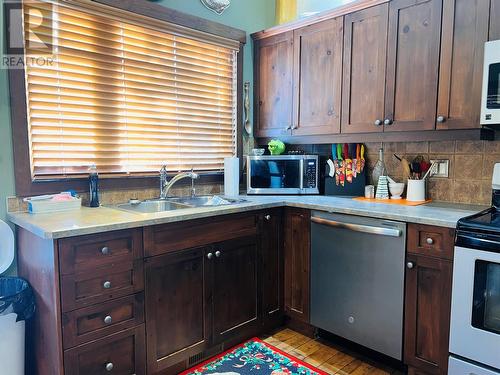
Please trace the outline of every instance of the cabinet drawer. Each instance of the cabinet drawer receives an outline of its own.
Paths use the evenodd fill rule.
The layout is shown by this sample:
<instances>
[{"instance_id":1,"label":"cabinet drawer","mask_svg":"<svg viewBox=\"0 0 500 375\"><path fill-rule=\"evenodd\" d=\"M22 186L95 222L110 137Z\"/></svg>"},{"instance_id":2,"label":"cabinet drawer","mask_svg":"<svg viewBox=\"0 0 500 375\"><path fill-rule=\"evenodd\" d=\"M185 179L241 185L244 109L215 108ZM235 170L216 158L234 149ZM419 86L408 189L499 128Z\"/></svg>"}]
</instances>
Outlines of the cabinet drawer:
<instances>
[{"instance_id":1,"label":"cabinet drawer","mask_svg":"<svg viewBox=\"0 0 500 375\"><path fill-rule=\"evenodd\" d=\"M143 290L144 283L143 270L143 259L128 263L124 263L108 269L100 269L93 272L89 272L63 276L61 284L62 306L63 312L70 311L79 308L106 301L138 292Z\"/></svg>"},{"instance_id":2,"label":"cabinet drawer","mask_svg":"<svg viewBox=\"0 0 500 375\"><path fill-rule=\"evenodd\" d=\"M137 294L121 298L105 303L77 310L63 314L63 332L64 348L69 348L94 340L98 339L125 329L134 327L144 322L144 293Z\"/></svg>"},{"instance_id":3,"label":"cabinet drawer","mask_svg":"<svg viewBox=\"0 0 500 375\"><path fill-rule=\"evenodd\" d=\"M199 247L214 243L236 238L254 235L257 233L257 214L244 214L242 215L229 215L218 219L210 218L149 227L144 228L144 246L145 256L148 257L184 249Z\"/></svg>"},{"instance_id":4,"label":"cabinet drawer","mask_svg":"<svg viewBox=\"0 0 500 375\"><path fill-rule=\"evenodd\" d=\"M408 252L416 254L437 257L445 259L453 260L455 230L451 228L414 224L409 224L408 229Z\"/></svg>"},{"instance_id":5,"label":"cabinet drawer","mask_svg":"<svg viewBox=\"0 0 500 375\"><path fill-rule=\"evenodd\" d=\"M62 275L77 273L85 271L93 271L97 268L105 266L110 266L124 262L142 258L143 257L142 242L142 229L134 229L100 234L96 235L81 236L67 239L59 240L60 270Z\"/></svg>"},{"instance_id":6,"label":"cabinet drawer","mask_svg":"<svg viewBox=\"0 0 500 375\"><path fill-rule=\"evenodd\" d=\"M145 338L144 325L112 335L100 340L65 351L64 358L65 375L101 375L110 374L131 375L129 374L141 375L145 375Z\"/></svg>"}]
</instances>

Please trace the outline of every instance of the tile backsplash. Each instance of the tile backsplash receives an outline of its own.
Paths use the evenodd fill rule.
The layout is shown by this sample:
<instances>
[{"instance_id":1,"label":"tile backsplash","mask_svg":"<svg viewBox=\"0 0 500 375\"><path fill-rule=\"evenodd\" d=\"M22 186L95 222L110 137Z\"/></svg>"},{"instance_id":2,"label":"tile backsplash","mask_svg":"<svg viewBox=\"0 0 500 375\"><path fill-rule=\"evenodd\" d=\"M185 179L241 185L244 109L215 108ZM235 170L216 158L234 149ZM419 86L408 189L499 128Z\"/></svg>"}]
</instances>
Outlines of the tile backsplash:
<instances>
[{"instance_id":1,"label":"tile backsplash","mask_svg":"<svg viewBox=\"0 0 500 375\"><path fill-rule=\"evenodd\" d=\"M430 198L436 201L485 205L489 205L491 201L491 183L493 167L496 162L500 163L500 141L438 141L434 142L414 142L400 143L392 142L384 143L378 142L365 144L367 150L366 155L369 175L378 158L378 151L380 147L384 147L384 156L389 175L396 180L402 180L402 171L398 160L393 156L394 152L400 156L404 156L410 161L418 155L422 155L426 160L435 159L446 159L450 161L448 178L430 178L428 185L428 194ZM296 146L290 145L288 149L302 149L306 152L316 153L322 155L329 155L331 151L331 145L316 145Z\"/></svg>"}]
</instances>

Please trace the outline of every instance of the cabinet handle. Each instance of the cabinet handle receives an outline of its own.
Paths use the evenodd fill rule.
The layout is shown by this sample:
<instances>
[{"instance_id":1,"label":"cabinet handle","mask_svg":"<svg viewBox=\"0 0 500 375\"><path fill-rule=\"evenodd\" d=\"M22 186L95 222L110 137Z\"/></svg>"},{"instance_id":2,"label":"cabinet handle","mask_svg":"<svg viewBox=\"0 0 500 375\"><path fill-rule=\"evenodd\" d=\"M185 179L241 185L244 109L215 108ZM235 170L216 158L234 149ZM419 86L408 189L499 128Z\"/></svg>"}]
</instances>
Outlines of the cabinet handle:
<instances>
[{"instance_id":1,"label":"cabinet handle","mask_svg":"<svg viewBox=\"0 0 500 375\"><path fill-rule=\"evenodd\" d=\"M433 239L429 237L429 238L426 239L427 244L431 245L434 244L434 240Z\"/></svg>"},{"instance_id":2,"label":"cabinet handle","mask_svg":"<svg viewBox=\"0 0 500 375\"><path fill-rule=\"evenodd\" d=\"M104 323L107 324L111 324L112 322L112 317L108 315L108 317L107 315L104 319Z\"/></svg>"},{"instance_id":3,"label":"cabinet handle","mask_svg":"<svg viewBox=\"0 0 500 375\"><path fill-rule=\"evenodd\" d=\"M106 364L105 367L106 371L111 372L113 370L114 366L112 362L110 362Z\"/></svg>"},{"instance_id":4,"label":"cabinet handle","mask_svg":"<svg viewBox=\"0 0 500 375\"><path fill-rule=\"evenodd\" d=\"M408 262L407 264L407 268L409 269L413 269L415 265L413 262Z\"/></svg>"},{"instance_id":5,"label":"cabinet handle","mask_svg":"<svg viewBox=\"0 0 500 375\"><path fill-rule=\"evenodd\" d=\"M437 122L440 123L444 123L446 120L447 119L443 116L438 116L437 118Z\"/></svg>"},{"instance_id":6,"label":"cabinet handle","mask_svg":"<svg viewBox=\"0 0 500 375\"><path fill-rule=\"evenodd\" d=\"M286 127L285 130L287 130L287 131L292 129L292 126L290 125Z\"/></svg>"},{"instance_id":7,"label":"cabinet handle","mask_svg":"<svg viewBox=\"0 0 500 375\"><path fill-rule=\"evenodd\" d=\"M270 221L271 219L271 215L268 214L264 216L264 217L266 221Z\"/></svg>"},{"instance_id":8,"label":"cabinet handle","mask_svg":"<svg viewBox=\"0 0 500 375\"><path fill-rule=\"evenodd\" d=\"M297 129L299 127L296 125L294 125L290 128L293 130Z\"/></svg>"},{"instance_id":9,"label":"cabinet handle","mask_svg":"<svg viewBox=\"0 0 500 375\"><path fill-rule=\"evenodd\" d=\"M218 259L221 255L221 252L220 251L216 251L215 254L215 255Z\"/></svg>"},{"instance_id":10,"label":"cabinet handle","mask_svg":"<svg viewBox=\"0 0 500 375\"><path fill-rule=\"evenodd\" d=\"M213 253L208 253L207 255L207 259L211 260L213 257Z\"/></svg>"},{"instance_id":11,"label":"cabinet handle","mask_svg":"<svg viewBox=\"0 0 500 375\"><path fill-rule=\"evenodd\" d=\"M103 288L106 289L110 289L111 287L111 282L109 281L105 281L103 284Z\"/></svg>"},{"instance_id":12,"label":"cabinet handle","mask_svg":"<svg viewBox=\"0 0 500 375\"><path fill-rule=\"evenodd\" d=\"M390 119L388 118L384 120L384 125L392 125L393 123L394 122Z\"/></svg>"},{"instance_id":13,"label":"cabinet handle","mask_svg":"<svg viewBox=\"0 0 500 375\"><path fill-rule=\"evenodd\" d=\"M382 125L382 121L378 119L376 120L375 120L374 124L377 126L381 126Z\"/></svg>"},{"instance_id":14,"label":"cabinet handle","mask_svg":"<svg viewBox=\"0 0 500 375\"><path fill-rule=\"evenodd\" d=\"M106 246L101 249L101 253L104 255L109 255L110 251L109 247Z\"/></svg>"}]
</instances>

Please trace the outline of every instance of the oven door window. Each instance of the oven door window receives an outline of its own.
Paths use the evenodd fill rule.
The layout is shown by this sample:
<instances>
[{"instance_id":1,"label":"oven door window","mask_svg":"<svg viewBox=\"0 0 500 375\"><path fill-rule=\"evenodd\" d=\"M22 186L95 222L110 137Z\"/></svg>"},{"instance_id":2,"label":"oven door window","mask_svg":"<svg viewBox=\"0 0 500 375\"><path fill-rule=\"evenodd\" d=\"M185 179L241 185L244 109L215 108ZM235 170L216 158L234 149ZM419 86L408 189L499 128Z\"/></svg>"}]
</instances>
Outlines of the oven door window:
<instances>
[{"instance_id":1,"label":"oven door window","mask_svg":"<svg viewBox=\"0 0 500 375\"><path fill-rule=\"evenodd\" d=\"M301 171L300 165L302 160L251 160L251 174L250 178L251 188L256 189L277 189L289 188L300 189Z\"/></svg>"},{"instance_id":2,"label":"oven door window","mask_svg":"<svg viewBox=\"0 0 500 375\"><path fill-rule=\"evenodd\" d=\"M475 265L474 286L474 296L472 316L472 326L479 329L495 333L500 335L500 264L496 263L478 260Z\"/></svg>"},{"instance_id":3,"label":"oven door window","mask_svg":"<svg viewBox=\"0 0 500 375\"><path fill-rule=\"evenodd\" d=\"M500 63L496 63L494 64L490 64L489 67L488 86L487 107L489 109L500 109Z\"/></svg>"}]
</instances>

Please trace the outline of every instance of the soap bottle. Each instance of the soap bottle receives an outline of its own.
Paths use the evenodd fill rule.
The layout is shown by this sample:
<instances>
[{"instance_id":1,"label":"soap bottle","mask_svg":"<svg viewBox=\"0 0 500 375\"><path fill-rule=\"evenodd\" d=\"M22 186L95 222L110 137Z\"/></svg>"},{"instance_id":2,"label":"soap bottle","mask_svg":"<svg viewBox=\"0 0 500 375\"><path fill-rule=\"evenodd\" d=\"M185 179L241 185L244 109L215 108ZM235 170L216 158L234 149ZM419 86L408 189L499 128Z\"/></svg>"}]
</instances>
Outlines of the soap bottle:
<instances>
[{"instance_id":1,"label":"soap bottle","mask_svg":"<svg viewBox=\"0 0 500 375\"><path fill-rule=\"evenodd\" d=\"M99 199L99 178L97 169L95 164L89 168L89 177L90 199L90 207L98 207L100 206Z\"/></svg>"}]
</instances>

